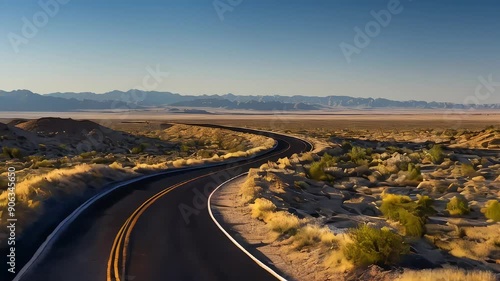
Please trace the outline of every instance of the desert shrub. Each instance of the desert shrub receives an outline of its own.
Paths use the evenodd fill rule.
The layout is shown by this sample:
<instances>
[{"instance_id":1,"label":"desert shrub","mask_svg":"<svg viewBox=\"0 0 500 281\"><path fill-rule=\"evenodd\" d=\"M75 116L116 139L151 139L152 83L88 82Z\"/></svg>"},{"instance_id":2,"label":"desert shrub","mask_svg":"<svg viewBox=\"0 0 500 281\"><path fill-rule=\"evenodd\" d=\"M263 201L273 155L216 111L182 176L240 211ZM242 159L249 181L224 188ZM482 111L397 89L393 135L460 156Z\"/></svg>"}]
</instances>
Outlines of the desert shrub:
<instances>
[{"instance_id":1,"label":"desert shrub","mask_svg":"<svg viewBox=\"0 0 500 281\"><path fill-rule=\"evenodd\" d=\"M91 160L93 161L90 162L97 164L109 164L114 162L116 160L113 158L106 158L102 157L98 157Z\"/></svg>"},{"instance_id":2,"label":"desert shrub","mask_svg":"<svg viewBox=\"0 0 500 281\"><path fill-rule=\"evenodd\" d=\"M495 200L490 200L485 204L485 208L482 210L484 213L486 218L491 219L498 222L499 220L500 222L500 205L499 201Z\"/></svg>"},{"instance_id":3,"label":"desert shrub","mask_svg":"<svg viewBox=\"0 0 500 281\"><path fill-rule=\"evenodd\" d=\"M138 154L144 152L144 151L146 147L146 145L142 143L137 147L135 147L131 149L131 153L134 154Z\"/></svg>"},{"instance_id":4,"label":"desert shrub","mask_svg":"<svg viewBox=\"0 0 500 281\"><path fill-rule=\"evenodd\" d=\"M469 164L462 163L460 168L461 174L462 176L467 177L472 177L476 175L477 175L477 173L473 165Z\"/></svg>"},{"instance_id":5,"label":"desert shrub","mask_svg":"<svg viewBox=\"0 0 500 281\"><path fill-rule=\"evenodd\" d=\"M401 236L398 235L385 228L381 229L372 228L366 225L361 225L361 226L350 231L349 234L353 242L345 245L343 250L346 257L358 265L368 265L372 264L387 265L394 264L400 261L400 256L409 253L409 245L405 244Z\"/></svg>"},{"instance_id":6,"label":"desert shrub","mask_svg":"<svg viewBox=\"0 0 500 281\"><path fill-rule=\"evenodd\" d=\"M440 268L436 269L414 270L405 270L400 276L395 279L397 281L411 281L434 280L459 281L495 281L496 279L494 273L486 271L481 271L477 270L467 271L462 269L454 268Z\"/></svg>"},{"instance_id":7,"label":"desert shrub","mask_svg":"<svg viewBox=\"0 0 500 281\"><path fill-rule=\"evenodd\" d=\"M277 162L279 163L279 166L277 166L281 169L288 168L286 167L291 167L291 163L289 159L286 157L282 158L279 158Z\"/></svg>"},{"instance_id":8,"label":"desert shrub","mask_svg":"<svg viewBox=\"0 0 500 281\"><path fill-rule=\"evenodd\" d=\"M289 234L294 235L299 227L300 223L299 219L295 216L287 212L282 211L278 211L273 213L268 216L267 221L267 225L269 229L282 235L285 234Z\"/></svg>"},{"instance_id":9,"label":"desert shrub","mask_svg":"<svg viewBox=\"0 0 500 281\"><path fill-rule=\"evenodd\" d=\"M444 155L445 156L441 145L435 144L437 145L432 146L432 148L428 151L430 158L431 161L436 164L440 164L444 159Z\"/></svg>"},{"instance_id":10,"label":"desert shrub","mask_svg":"<svg viewBox=\"0 0 500 281\"><path fill-rule=\"evenodd\" d=\"M89 152L84 152L80 154L80 158L81 157L84 159L90 158L96 155L97 153L96 151L93 151Z\"/></svg>"},{"instance_id":11,"label":"desert shrub","mask_svg":"<svg viewBox=\"0 0 500 281\"><path fill-rule=\"evenodd\" d=\"M261 189L260 187L256 185L254 176L249 176L245 182L244 182L240 188L240 193L242 197L243 202L247 203L253 201L259 193Z\"/></svg>"},{"instance_id":12,"label":"desert shrub","mask_svg":"<svg viewBox=\"0 0 500 281\"><path fill-rule=\"evenodd\" d=\"M23 155L22 154L21 150L17 148L3 147L2 150L4 155L11 158L11 159L18 158L22 158Z\"/></svg>"},{"instance_id":13,"label":"desert shrub","mask_svg":"<svg viewBox=\"0 0 500 281\"><path fill-rule=\"evenodd\" d=\"M311 186L307 183L303 181L294 181L294 186L301 189L306 189L310 187Z\"/></svg>"},{"instance_id":14,"label":"desert shrub","mask_svg":"<svg viewBox=\"0 0 500 281\"><path fill-rule=\"evenodd\" d=\"M432 202L429 197L420 197L418 201L414 202L407 196L392 194L385 194L380 209L384 216L389 219L400 222L405 229L405 233L406 235L419 237L423 235L426 216L433 211L432 207L430 206Z\"/></svg>"},{"instance_id":15,"label":"desert shrub","mask_svg":"<svg viewBox=\"0 0 500 281\"><path fill-rule=\"evenodd\" d=\"M470 209L469 209L467 200L465 198L456 196L452 198L451 198L449 202L447 204L446 209L449 211L450 215L463 215L469 213Z\"/></svg>"},{"instance_id":16,"label":"desert shrub","mask_svg":"<svg viewBox=\"0 0 500 281\"><path fill-rule=\"evenodd\" d=\"M44 167L54 167L54 162L49 160L45 160L47 159L44 160L35 162L33 166L34 169Z\"/></svg>"},{"instance_id":17,"label":"desert shrub","mask_svg":"<svg viewBox=\"0 0 500 281\"><path fill-rule=\"evenodd\" d=\"M254 203L249 205L251 209L251 213L253 218L256 218L265 221L268 215L273 212L276 208L276 207L270 200L263 198L257 198Z\"/></svg>"},{"instance_id":18,"label":"desert shrub","mask_svg":"<svg viewBox=\"0 0 500 281\"><path fill-rule=\"evenodd\" d=\"M409 163L408 166L408 174L407 178L410 180L421 181L422 179L420 168L418 165L414 165L413 163Z\"/></svg>"},{"instance_id":19,"label":"desert shrub","mask_svg":"<svg viewBox=\"0 0 500 281\"><path fill-rule=\"evenodd\" d=\"M348 154L352 162L357 163L364 163L366 159L367 155L366 149L357 146L353 146L351 150Z\"/></svg>"},{"instance_id":20,"label":"desert shrub","mask_svg":"<svg viewBox=\"0 0 500 281\"><path fill-rule=\"evenodd\" d=\"M299 231L293 236L293 247L296 249L301 249L304 247L314 245L321 244L329 248L331 248L335 242L335 235L326 227L320 227L316 225L307 225L297 230Z\"/></svg>"},{"instance_id":21,"label":"desert shrub","mask_svg":"<svg viewBox=\"0 0 500 281\"><path fill-rule=\"evenodd\" d=\"M348 141L343 141L341 145L341 147L345 153L346 152L351 151L353 147L351 143Z\"/></svg>"},{"instance_id":22,"label":"desert shrub","mask_svg":"<svg viewBox=\"0 0 500 281\"><path fill-rule=\"evenodd\" d=\"M326 180L327 179L327 175L324 171L325 166L324 163L320 162L316 162L312 163L309 169L309 174L312 179L320 181L322 180Z\"/></svg>"},{"instance_id":23,"label":"desert shrub","mask_svg":"<svg viewBox=\"0 0 500 281\"><path fill-rule=\"evenodd\" d=\"M314 158L311 152L307 152L302 154L301 155L299 158L300 161L303 162L313 162L314 160Z\"/></svg>"},{"instance_id":24,"label":"desert shrub","mask_svg":"<svg viewBox=\"0 0 500 281\"><path fill-rule=\"evenodd\" d=\"M418 199L416 203L417 203L417 209L418 213L422 216L433 215L437 213L436 210L432 208L433 199L426 195L421 195L417 194Z\"/></svg>"},{"instance_id":25,"label":"desert shrub","mask_svg":"<svg viewBox=\"0 0 500 281\"><path fill-rule=\"evenodd\" d=\"M315 180L322 181L333 180L332 176L325 173L325 168L333 166L337 163L338 159L333 157L326 153L324 153L319 162L313 162L310 167L309 170L309 174L311 178Z\"/></svg>"},{"instance_id":26,"label":"desert shrub","mask_svg":"<svg viewBox=\"0 0 500 281\"><path fill-rule=\"evenodd\" d=\"M209 151L210 150L206 150L202 149L204 150L199 150L197 153L197 155L203 158L211 158L213 156L213 152Z\"/></svg>"}]
</instances>

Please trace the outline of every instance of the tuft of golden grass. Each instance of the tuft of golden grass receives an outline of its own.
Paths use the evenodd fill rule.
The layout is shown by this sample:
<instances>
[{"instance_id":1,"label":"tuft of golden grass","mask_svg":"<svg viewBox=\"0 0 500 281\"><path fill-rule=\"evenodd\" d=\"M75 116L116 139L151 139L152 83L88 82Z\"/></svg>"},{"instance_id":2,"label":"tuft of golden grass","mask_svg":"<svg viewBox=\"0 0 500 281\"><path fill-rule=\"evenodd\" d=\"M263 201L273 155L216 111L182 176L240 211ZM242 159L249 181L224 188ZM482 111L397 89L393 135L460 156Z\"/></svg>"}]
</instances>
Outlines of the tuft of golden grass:
<instances>
[{"instance_id":1,"label":"tuft of golden grass","mask_svg":"<svg viewBox=\"0 0 500 281\"><path fill-rule=\"evenodd\" d=\"M329 228L325 227L321 227L317 225L306 225L298 229L297 233L293 237L293 245L295 249L301 249L305 247L319 244L328 248L332 248L336 242L335 236L333 232Z\"/></svg>"},{"instance_id":2,"label":"tuft of golden grass","mask_svg":"<svg viewBox=\"0 0 500 281\"><path fill-rule=\"evenodd\" d=\"M267 225L269 229L279 234L294 234L300 226L300 220L295 216L287 212L283 211L277 211L279 212L274 212L267 216Z\"/></svg>"},{"instance_id":3,"label":"tuft of golden grass","mask_svg":"<svg viewBox=\"0 0 500 281\"><path fill-rule=\"evenodd\" d=\"M402 275L401 275L394 280L401 281L411 281L434 280L459 281L494 281L496 280L495 276L492 272L475 270L471 271L466 271L462 269L454 268L448 268L444 269L437 269L415 270L405 270Z\"/></svg>"},{"instance_id":4,"label":"tuft of golden grass","mask_svg":"<svg viewBox=\"0 0 500 281\"><path fill-rule=\"evenodd\" d=\"M261 187L257 186L255 181L256 177L254 176L250 176L249 174L246 181L241 185L240 190L240 194L244 203L248 203L254 200L261 190Z\"/></svg>"},{"instance_id":5,"label":"tuft of golden grass","mask_svg":"<svg viewBox=\"0 0 500 281\"><path fill-rule=\"evenodd\" d=\"M276 207L270 200L263 198L257 198L254 203L249 205L249 206L251 210L252 217L255 218L265 221L267 221L268 216L276 209Z\"/></svg>"}]
</instances>

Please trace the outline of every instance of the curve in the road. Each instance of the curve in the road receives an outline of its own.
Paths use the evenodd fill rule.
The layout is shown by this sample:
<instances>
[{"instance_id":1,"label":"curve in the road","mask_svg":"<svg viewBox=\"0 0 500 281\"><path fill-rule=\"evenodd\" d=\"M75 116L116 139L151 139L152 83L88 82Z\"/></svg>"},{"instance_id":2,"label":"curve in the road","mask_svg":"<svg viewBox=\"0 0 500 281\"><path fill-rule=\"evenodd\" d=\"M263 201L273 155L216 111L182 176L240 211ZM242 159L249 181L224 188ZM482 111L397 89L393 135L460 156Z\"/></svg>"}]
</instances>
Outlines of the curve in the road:
<instances>
[{"instance_id":1,"label":"curve in the road","mask_svg":"<svg viewBox=\"0 0 500 281\"><path fill-rule=\"evenodd\" d=\"M181 171L146 179L122 187L102 198L85 210L61 233L48 253L24 275L22 280L41 280L45 281L70 280L103 280L118 277L122 280L273 280L276 279L256 264L230 242L213 223L207 212L202 212L206 207L206 200L203 205L195 202L210 184L220 183L253 167L257 167L269 160L273 160L309 149L310 144L289 136L265 133L277 140L278 144L274 152L269 152L248 161L242 161L235 165L194 169L188 173ZM193 206L187 219L181 210L181 206ZM257 133L247 129L240 130L251 133Z\"/></svg>"}]
</instances>

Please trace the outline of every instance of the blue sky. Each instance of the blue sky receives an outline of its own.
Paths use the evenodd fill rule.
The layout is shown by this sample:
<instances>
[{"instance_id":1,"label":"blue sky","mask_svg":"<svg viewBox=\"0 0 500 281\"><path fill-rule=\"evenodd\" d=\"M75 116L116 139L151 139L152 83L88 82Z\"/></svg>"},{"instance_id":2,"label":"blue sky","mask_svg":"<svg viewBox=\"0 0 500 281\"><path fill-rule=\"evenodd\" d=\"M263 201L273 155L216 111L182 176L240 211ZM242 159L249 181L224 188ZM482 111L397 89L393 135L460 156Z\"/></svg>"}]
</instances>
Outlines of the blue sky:
<instances>
[{"instance_id":1,"label":"blue sky","mask_svg":"<svg viewBox=\"0 0 500 281\"><path fill-rule=\"evenodd\" d=\"M479 84L478 77L492 76L493 81L500 83L500 2L495 0L476 1L446 0L441 1L419 0L400 0L401 12L391 15L391 21L365 46L347 60L339 46L343 42L354 46L355 26L364 29L367 23L374 21L371 11L388 10L388 3L395 0L350 1L245 0L224 13L221 20L211 0L132 1L128 0L72 0L65 4L58 4L59 10L30 38L23 37L23 17L33 23L33 16L44 12L38 1L0 0L0 90L27 89L40 93L63 91L90 91L100 93L116 89L144 88L141 81L148 75L147 68L159 66L162 72L169 72L169 76L155 86L153 90L192 94L233 94L330 95L347 95L359 97L382 97L400 100L414 99L459 102L472 95ZM481 103L500 103L500 86L488 96L483 93ZM220 3L239 2L236 0L216 0ZM16 39L17 54L12 43L13 35ZM40 0L44 3L57 0Z\"/></svg>"}]
</instances>

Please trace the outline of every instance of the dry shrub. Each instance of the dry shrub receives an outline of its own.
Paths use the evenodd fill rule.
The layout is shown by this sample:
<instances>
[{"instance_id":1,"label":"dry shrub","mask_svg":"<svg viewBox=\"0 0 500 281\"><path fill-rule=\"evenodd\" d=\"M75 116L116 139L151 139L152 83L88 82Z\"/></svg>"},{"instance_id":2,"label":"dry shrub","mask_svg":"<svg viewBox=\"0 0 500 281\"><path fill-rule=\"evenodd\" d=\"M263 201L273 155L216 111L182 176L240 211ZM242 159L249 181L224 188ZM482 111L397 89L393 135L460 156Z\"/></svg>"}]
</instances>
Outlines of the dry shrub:
<instances>
[{"instance_id":1,"label":"dry shrub","mask_svg":"<svg viewBox=\"0 0 500 281\"><path fill-rule=\"evenodd\" d=\"M386 229L378 229L370 227L366 225L361 225L360 227L351 230L349 234L353 242L346 245L343 250L346 257L355 264L360 265L368 265L373 264L388 265L397 263L402 255L409 253L409 245L405 244L401 236Z\"/></svg>"},{"instance_id":2,"label":"dry shrub","mask_svg":"<svg viewBox=\"0 0 500 281\"><path fill-rule=\"evenodd\" d=\"M295 249L302 249L303 247L315 245L320 244L330 248L334 245L335 241L335 236L331 230L326 227L322 227L315 225L307 225L297 230L299 231L293 236L293 245Z\"/></svg>"},{"instance_id":3,"label":"dry shrub","mask_svg":"<svg viewBox=\"0 0 500 281\"><path fill-rule=\"evenodd\" d=\"M252 217L260 220L267 221L268 216L276 209L276 207L270 200L263 198L257 198L254 203L249 205L251 212Z\"/></svg>"},{"instance_id":4,"label":"dry shrub","mask_svg":"<svg viewBox=\"0 0 500 281\"><path fill-rule=\"evenodd\" d=\"M491 272L475 270L471 271L466 271L462 269L454 268L449 268L443 269L438 269L414 270L405 270L402 275L396 278L397 281L411 281L434 280L459 281L496 281L495 275Z\"/></svg>"},{"instance_id":5,"label":"dry shrub","mask_svg":"<svg viewBox=\"0 0 500 281\"><path fill-rule=\"evenodd\" d=\"M245 204L254 200L261 190L261 187L257 186L255 181L256 177L254 176L250 176L249 174L246 181L241 185L240 190L240 195L242 196L242 200Z\"/></svg>"},{"instance_id":6,"label":"dry shrub","mask_svg":"<svg viewBox=\"0 0 500 281\"><path fill-rule=\"evenodd\" d=\"M449 211L450 215L464 215L468 213L470 211L467 200L465 198L461 197L454 196L447 204L446 209Z\"/></svg>"},{"instance_id":7,"label":"dry shrub","mask_svg":"<svg viewBox=\"0 0 500 281\"><path fill-rule=\"evenodd\" d=\"M291 234L291 235L295 234L300 225L300 220L295 216L287 212L279 211L280 212L275 212L270 215L267 220L267 225L269 229L280 234Z\"/></svg>"},{"instance_id":8,"label":"dry shrub","mask_svg":"<svg viewBox=\"0 0 500 281\"><path fill-rule=\"evenodd\" d=\"M485 205L485 209L484 207L481 211L484 213L486 218L493 220L497 222L500 221L500 204L498 200L489 200Z\"/></svg>"}]
</instances>

